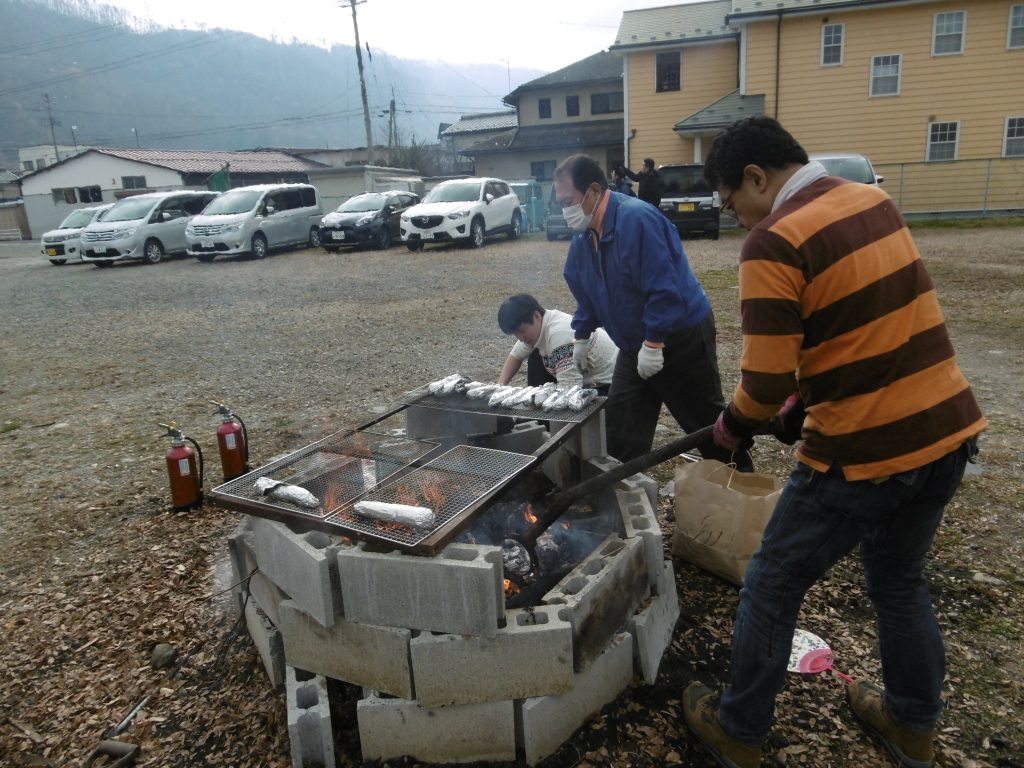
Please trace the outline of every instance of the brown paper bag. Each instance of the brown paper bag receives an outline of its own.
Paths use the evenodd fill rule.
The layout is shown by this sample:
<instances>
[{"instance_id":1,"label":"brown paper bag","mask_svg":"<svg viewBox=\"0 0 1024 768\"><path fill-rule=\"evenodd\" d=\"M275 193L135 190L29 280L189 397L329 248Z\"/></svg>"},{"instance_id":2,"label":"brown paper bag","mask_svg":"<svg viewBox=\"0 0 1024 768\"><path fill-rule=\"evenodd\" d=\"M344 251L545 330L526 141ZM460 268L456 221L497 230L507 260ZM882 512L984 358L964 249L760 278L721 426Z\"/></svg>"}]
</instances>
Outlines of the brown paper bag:
<instances>
[{"instance_id":1,"label":"brown paper bag","mask_svg":"<svg viewBox=\"0 0 1024 768\"><path fill-rule=\"evenodd\" d=\"M675 474L675 530L673 538L673 554L738 585L742 585L747 563L760 544L761 537L784 485L779 479L765 474L736 472L735 468L714 460L678 465Z\"/></svg>"}]
</instances>

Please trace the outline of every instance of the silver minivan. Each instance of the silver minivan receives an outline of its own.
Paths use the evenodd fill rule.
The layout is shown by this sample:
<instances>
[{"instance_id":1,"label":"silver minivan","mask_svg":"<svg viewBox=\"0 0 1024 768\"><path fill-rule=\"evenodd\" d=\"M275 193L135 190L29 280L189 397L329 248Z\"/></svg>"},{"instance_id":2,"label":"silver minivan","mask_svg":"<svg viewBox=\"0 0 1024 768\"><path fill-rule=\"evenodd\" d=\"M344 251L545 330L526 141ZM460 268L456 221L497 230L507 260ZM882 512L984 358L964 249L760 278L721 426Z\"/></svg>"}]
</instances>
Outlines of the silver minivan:
<instances>
[{"instance_id":1,"label":"silver minivan","mask_svg":"<svg viewBox=\"0 0 1024 768\"><path fill-rule=\"evenodd\" d=\"M316 248L321 245L320 222L323 215L319 193L313 185L296 183L246 186L229 190L214 201L198 216L191 221L186 231L189 254L204 262L210 262L219 255L251 254L254 258L263 259L271 250L306 245Z\"/></svg>"},{"instance_id":2,"label":"silver minivan","mask_svg":"<svg viewBox=\"0 0 1024 768\"><path fill-rule=\"evenodd\" d=\"M190 219L206 207L220 193L207 191L178 190L143 194L123 198L112 206L100 219L87 226L81 235L81 259L104 268L120 261L143 260L152 264L159 263L167 255L183 254L186 250L185 229Z\"/></svg>"}]
</instances>

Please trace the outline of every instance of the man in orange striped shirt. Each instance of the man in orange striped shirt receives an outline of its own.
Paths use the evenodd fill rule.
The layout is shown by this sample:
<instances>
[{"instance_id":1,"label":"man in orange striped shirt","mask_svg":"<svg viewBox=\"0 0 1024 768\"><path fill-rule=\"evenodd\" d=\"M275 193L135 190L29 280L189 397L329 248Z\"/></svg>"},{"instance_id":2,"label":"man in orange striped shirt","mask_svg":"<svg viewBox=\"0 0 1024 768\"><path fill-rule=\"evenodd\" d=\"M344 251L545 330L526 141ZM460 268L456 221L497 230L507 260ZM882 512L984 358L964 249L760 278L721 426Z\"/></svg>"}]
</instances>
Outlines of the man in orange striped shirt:
<instances>
[{"instance_id":1,"label":"man in orange striped shirt","mask_svg":"<svg viewBox=\"0 0 1024 768\"><path fill-rule=\"evenodd\" d=\"M786 443L801 439L796 464L746 573L734 630L730 683L718 703L709 688L694 682L684 692L684 713L689 726L723 766L758 766L777 695L783 684L798 612L806 591L846 554L859 546L869 595L876 612L884 688L865 681L853 681L846 690L855 716L906 766L925 768L934 764L933 744L945 671L943 640L930 602L923 566L946 505L956 490L986 422L958 365L933 286L900 212L883 190L830 176L775 119L757 116L736 122L715 139L705 164L705 176L748 233L739 258L743 347L740 384L715 427L715 442L728 449L767 424Z\"/></svg>"}]
</instances>

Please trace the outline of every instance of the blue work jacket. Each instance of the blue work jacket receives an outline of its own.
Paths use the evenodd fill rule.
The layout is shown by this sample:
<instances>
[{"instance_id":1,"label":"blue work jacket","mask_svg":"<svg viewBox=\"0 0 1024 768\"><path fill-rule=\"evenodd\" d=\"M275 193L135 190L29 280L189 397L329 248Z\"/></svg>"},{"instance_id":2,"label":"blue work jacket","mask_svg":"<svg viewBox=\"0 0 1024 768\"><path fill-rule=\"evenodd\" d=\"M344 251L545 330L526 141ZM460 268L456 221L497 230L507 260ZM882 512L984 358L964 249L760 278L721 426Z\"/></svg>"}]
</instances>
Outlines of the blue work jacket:
<instances>
[{"instance_id":1,"label":"blue work jacket","mask_svg":"<svg viewBox=\"0 0 1024 768\"><path fill-rule=\"evenodd\" d=\"M586 338L598 327L603 327L621 351L637 354L644 340L663 342L671 333L699 325L711 310L703 288L693 273L683 250L677 230L655 207L646 202L610 191L598 249L594 250L594 231L577 232L572 238L563 275L578 304L572 323L577 338Z\"/></svg>"}]
</instances>

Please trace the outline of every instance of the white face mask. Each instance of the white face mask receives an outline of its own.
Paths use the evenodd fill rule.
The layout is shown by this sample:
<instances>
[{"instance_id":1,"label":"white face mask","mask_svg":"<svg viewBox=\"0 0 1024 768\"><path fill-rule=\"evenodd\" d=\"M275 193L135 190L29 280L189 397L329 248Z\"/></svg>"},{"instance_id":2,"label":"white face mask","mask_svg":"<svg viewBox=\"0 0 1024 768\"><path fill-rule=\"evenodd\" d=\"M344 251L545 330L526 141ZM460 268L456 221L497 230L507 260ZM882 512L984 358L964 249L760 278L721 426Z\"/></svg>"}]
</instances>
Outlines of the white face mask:
<instances>
[{"instance_id":1,"label":"white face mask","mask_svg":"<svg viewBox=\"0 0 1024 768\"><path fill-rule=\"evenodd\" d=\"M567 225L575 231L585 231L591 222L593 214L587 214L583 212L582 203L590 192L590 189L584 195L581 202L567 207L562 208L563 215L566 221Z\"/></svg>"}]
</instances>

